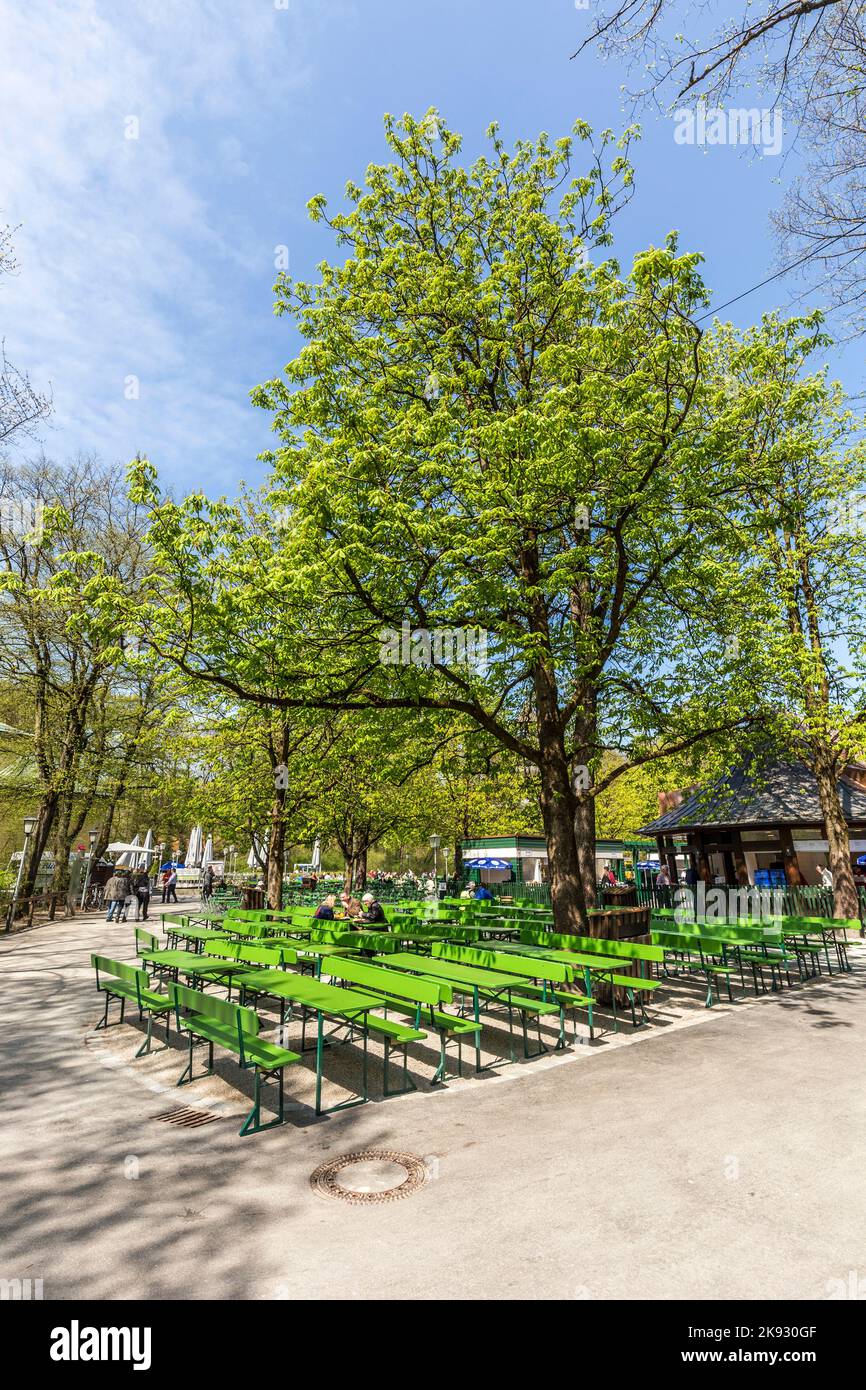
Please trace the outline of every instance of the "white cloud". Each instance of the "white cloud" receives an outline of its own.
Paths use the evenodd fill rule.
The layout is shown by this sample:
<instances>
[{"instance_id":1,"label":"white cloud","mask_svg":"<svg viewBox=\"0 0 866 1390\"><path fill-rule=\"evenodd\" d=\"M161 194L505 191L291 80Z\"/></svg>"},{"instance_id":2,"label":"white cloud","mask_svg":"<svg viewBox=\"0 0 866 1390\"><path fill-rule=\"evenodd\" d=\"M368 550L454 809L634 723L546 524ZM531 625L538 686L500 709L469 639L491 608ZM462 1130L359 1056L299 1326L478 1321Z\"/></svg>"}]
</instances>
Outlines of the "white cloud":
<instances>
[{"instance_id":1,"label":"white cloud","mask_svg":"<svg viewBox=\"0 0 866 1390\"><path fill-rule=\"evenodd\" d=\"M0 46L5 74L0 92L0 217L22 226L15 238L21 276L0 283L0 330L12 360L29 371L38 385L53 384L56 416L45 447L59 454L92 447L113 461L147 449L154 461L208 456L208 477L190 477L188 485L227 486L243 467L236 452L260 446L266 428L245 399L251 383L232 360L233 310L254 257L244 209L223 204L225 179L250 197L245 138L255 139L265 121L285 139L286 122L279 119L310 78L298 15L263 0L156 0L151 4L119 5L109 0L42 0L21 7L16 0L0 0ZM124 399L124 379L133 374L141 381L140 400ZM260 251L264 262L272 256L272 235Z\"/></svg>"}]
</instances>

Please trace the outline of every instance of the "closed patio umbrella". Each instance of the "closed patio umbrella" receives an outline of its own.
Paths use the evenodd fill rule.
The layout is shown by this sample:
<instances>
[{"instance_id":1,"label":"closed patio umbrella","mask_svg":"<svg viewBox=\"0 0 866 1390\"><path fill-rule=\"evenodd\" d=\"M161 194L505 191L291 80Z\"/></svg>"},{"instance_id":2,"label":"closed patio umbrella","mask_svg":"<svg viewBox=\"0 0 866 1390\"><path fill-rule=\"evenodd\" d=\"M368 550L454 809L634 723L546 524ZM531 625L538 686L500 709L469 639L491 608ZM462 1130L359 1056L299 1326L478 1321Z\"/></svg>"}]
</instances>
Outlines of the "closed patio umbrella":
<instances>
[{"instance_id":1,"label":"closed patio umbrella","mask_svg":"<svg viewBox=\"0 0 866 1390\"><path fill-rule=\"evenodd\" d=\"M140 847L140 837L137 833L133 839L129 844L128 848L120 855L116 862L118 866L132 867L134 862L137 862L138 855L133 852Z\"/></svg>"}]
</instances>

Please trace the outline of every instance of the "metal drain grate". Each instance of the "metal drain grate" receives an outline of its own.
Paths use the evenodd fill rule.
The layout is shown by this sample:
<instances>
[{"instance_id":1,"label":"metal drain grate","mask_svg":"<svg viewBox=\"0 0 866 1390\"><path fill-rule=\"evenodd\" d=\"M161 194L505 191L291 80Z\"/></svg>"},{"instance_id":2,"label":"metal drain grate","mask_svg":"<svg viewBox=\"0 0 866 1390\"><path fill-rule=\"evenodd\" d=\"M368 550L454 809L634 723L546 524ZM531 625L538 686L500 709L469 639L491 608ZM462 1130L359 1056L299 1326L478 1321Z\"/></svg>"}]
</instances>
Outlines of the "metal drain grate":
<instances>
[{"instance_id":1,"label":"metal drain grate","mask_svg":"<svg viewBox=\"0 0 866 1390\"><path fill-rule=\"evenodd\" d=\"M220 1117L212 1113L199 1111L185 1106L176 1106L153 1117L158 1121L184 1128L197 1128L217 1121Z\"/></svg>"},{"instance_id":2,"label":"metal drain grate","mask_svg":"<svg viewBox=\"0 0 866 1390\"><path fill-rule=\"evenodd\" d=\"M350 1153L323 1163L310 1175L310 1184L316 1194L323 1197L336 1198L352 1203L377 1203L396 1200L410 1195L425 1184L428 1174L426 1164L419 1157L405 1152L375 1149Z\"/></svg>"}]
</instances>

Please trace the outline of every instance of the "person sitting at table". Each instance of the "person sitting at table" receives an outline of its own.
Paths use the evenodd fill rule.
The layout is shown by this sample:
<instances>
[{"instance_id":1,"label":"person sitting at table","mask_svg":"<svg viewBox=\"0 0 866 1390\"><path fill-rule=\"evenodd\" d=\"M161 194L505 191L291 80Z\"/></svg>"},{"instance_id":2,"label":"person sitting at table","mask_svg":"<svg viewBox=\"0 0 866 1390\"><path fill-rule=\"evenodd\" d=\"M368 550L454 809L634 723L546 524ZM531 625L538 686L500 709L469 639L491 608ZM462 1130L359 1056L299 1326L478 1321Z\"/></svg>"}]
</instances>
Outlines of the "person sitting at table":
<instances>
[{"instance_id":1,"label":"person sitting at table","mask_svg":"<svg viewBox=\"0 0 866 1390\"><path fill-rule=\"evenodd\" d=\"M384 924L386 920L382 906L372 893L368 892L363 895L362 899L363 911L361 920L366 923Z\"/></svg>"},{"instance_id":2,"label":"person sitting at table","mask_svg":"<svg viewBox=\"0 0 866 1390\"><path fill-rule=\"evenodd\" d=\"M336 903L336 898L334 894L329 894L319 905L314 914L314 918L320 920L334 920L335 916L334 910Z\"/></svg>"},{"instance_id":3,"label":"person sitting at table","mask_svg":"<svg viewBox=\"0 0 866 1390\"><path fill-rule=\"evenodd\" d=\"M359 918L362 914L362 908L361 903L350 894L346 889L340 895L340 901L344 910L346 917Z\"/></svg>"},{"instance_id":4,"label":"person sitting at table","mask_svg":"<svg viewBox=\"0 0 866 1390\"><path fill-rule=\"evenodd\" d=\"M485 901L492 901L494 896L488 888L482 883L480 883L474 895L474 900Z\"/></svg>"}]
</instances>

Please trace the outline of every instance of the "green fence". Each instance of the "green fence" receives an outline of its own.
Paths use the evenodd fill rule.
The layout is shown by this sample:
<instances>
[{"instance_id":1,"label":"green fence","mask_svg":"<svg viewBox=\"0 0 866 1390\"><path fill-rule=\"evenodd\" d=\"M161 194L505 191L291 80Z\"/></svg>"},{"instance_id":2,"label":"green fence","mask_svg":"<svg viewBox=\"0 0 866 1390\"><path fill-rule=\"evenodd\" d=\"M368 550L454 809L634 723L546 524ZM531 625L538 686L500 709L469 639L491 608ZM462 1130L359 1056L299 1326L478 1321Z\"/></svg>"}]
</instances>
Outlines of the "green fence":
<instances>
[{"instance_id":1,"label":"green fence","mask_svg":"<svg viewBox=\"0 0 866 1390\"><path fill-rule=\"evenodd\" d=\"M754 894L761 893L761 902L771 902L773 912L779 911L784 915L833 917L833 890L815 886L769 890L724 888L720 886L718 890L728 895L747 892ZM681 885L675 888L659 888L639 887L637 891L639 904L658 908L667 908L684 903L683 893L691 894L694 905L697 898L697 889ZM859 914L861 922L866 922L866 888L858 890ZM691 912L697 913L697 907L693 905ZM713 892L713 888L707 888L707 895Z\"/></svg>"}]
</instances>

